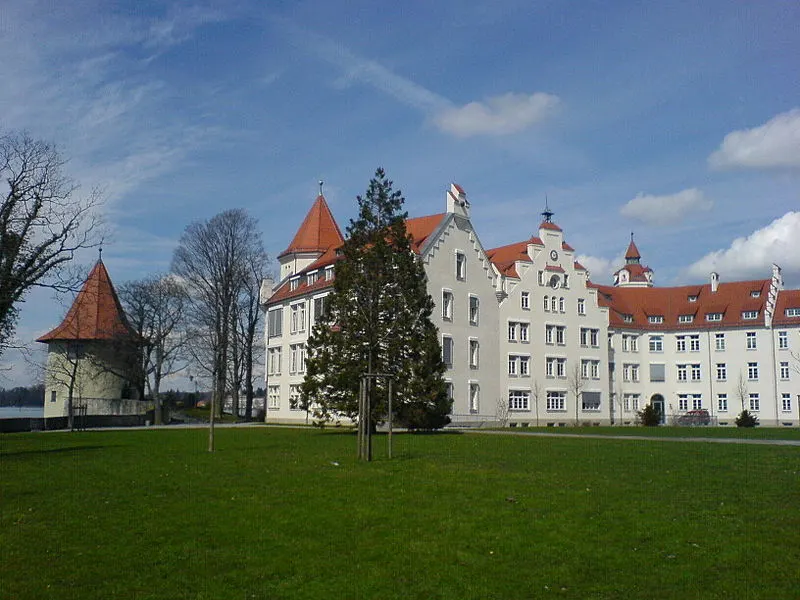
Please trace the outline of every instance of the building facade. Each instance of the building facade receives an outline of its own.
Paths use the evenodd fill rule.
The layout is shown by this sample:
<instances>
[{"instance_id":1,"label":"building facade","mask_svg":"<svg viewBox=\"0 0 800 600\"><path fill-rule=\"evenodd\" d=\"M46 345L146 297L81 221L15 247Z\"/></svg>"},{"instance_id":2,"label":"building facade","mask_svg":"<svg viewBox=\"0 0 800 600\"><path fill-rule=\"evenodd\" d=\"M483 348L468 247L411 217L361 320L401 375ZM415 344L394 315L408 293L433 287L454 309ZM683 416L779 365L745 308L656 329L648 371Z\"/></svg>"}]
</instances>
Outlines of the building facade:
<instances>
[{"instance_id":1,"label":"building facade","mask_svg":"<svg viewBox=\"0 0 800 600\"><path fill-rule=\"evenodd\" d=\"M449 392L453 398L452 423L457 426L563 426L637 423L637 412L650 403L659 411L665 424L686 422L686 417L708 414L709 424L732 425L741 409L753 411L763 425L798 426L800 418L800 290L785 290L779 268L774 266L770 279L723 283L715 272L703 286L655 287L653 270L641 264L640 252L631 238L623 266L615 273L612 286L593 283L547 208L535 235L524 241L485 250L470 219L470 204L462 187L452 183L445 194L444 212L407 220L407 229L426 272L428 290L436 305L432 320L439 330ZM286 250L279 256L281 281L264 280L261 303L266 315L266 356L267 422L308 422L312 417L299 407L299 387L305 375L305 344L332 288L339 247L345 241L322 194L318 197Z\"/></svg>"}]
</instances>

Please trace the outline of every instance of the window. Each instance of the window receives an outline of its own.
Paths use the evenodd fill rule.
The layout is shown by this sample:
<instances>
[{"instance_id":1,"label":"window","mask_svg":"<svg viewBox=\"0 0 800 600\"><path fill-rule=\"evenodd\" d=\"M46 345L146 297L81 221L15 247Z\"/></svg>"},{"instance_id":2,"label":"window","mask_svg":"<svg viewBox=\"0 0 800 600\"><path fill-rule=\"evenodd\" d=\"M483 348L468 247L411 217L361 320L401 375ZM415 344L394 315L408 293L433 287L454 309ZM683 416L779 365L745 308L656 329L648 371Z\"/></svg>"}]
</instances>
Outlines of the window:
<instances>
[{"instance_id":1,"label":"window","mask_svg":"<svg viewBox=\"0 0 800 600\"><path fill-rule=\"evenodd\" d=\"M471 413L477 413L479 410L479 399L480 389L478 383L470 383L469 390L470 388L469 401L469 409Z\"/></svg>"},{"instance_id":2,"label":"window","mask_svg":"<svg viewBox=\"0 0 800 600\"><path fill-rule=\"evenodd\" d=\"M728 411L728 401L727 394L723 393L719 393L717 397L718 410L724 412Z\"/></svg>"},{"instance_id":3,"label":"window","mask_svg":"<svg viewBox=\"0 0 800 600\"><path fill-rule=\"evenodd\" d=\"M691 379L696 382L701 380L701 364L691 364Z\"/></svg>"},{"instance_id":4,"label":"window","mask_svg":"<svg viewBox=\"0 0 800 600\"><path fill-rule=\"evenodd\" d=\"M479 362L479 342L476 340L469 340L469 362L470 368L478 368Z\"/></svg>"},{"instance_id":5,"label":"window","mask_svg":"<svg viewBox=\"0 0 800 600\"><path fill-rule=\"evenodd\" d=\"M304 332L306 327L306 305L305 301L291 306L290 325L290 333L293 334Z\"/></svg>"},{"instance_id":6,"label":"window","mask_svg":"<svg viewBox=\"0 0 800 600\"><path fill-rule=\"evenodd\" d=\"M698 352L700 349L700 335L692 335L689 337L690 345L690 351L694 352Z\"/></svg>"},{"instance_id":7,"label":"window","mask_svg":"<svg viewBox=\"0 0 800 600\"><path fill-rule=\"evenodd\" d=\"M628 363L623 365L623 381L628 382L639 382L639 365L637 364Z\"/></svg>"},{"instance_id":8,"label":"window","mask_svg":"<svg viewBox=\"0 0 800 600\"><path fill-rule=\"evenodd\" d=\"M679 406L678 404L679 411L687 411L688 409L688 394L679 394L678 396L679 402Z\"/></svg>"},{"instance_id":9,"label":"window","mask_svg":"<svg viewBox=\"0 0 800 600\"><path fill-rule=\"evenodd\" d=\"M591 378L594 379L599 379L599 369L600 361L598 360L592 360L591 363Z\"/></svg>"},{"instance_id":10,"label":"window","mask_svg":"<svg viewBox=\"0 0 800 600\"><path fill-rule=\"evenodd\" d=\"M758 368L758 362L748 362L748 379L751 381L757 381L759 377Z\"/></svg>"},{"instance_id":11,"label":"window","mask_svg":"<svg viewBox=\"0 0 800 600\"><path fill-rule=\"evenodd\" d=\"M551 377L566 378L566 358L548 357L546 359L546 376Z\"/></svg>"},{"instance_id":12,"label":"window","mask_svg":"<svg viewBox=\"0 0 800 600\"><path fill-rule=\"evenodd\" d=\"M717 322L722 321L723 315L723 313L716 312L714 313L707 313L706 316L706 320L710 322Z\"/></svg>"},{"instance_id":13,"label":"window","mask_svg":"<svg viewBox=\"0 0 800 600\"><path fill-rule=\"evenodd\" d=\"M509 321L508 324L508 340L511 341L520 341L525 343L529 342L529 324Z\"/></svg>"},{"instance_id":14,"label":"window","mask_svg":"<svg viewBox=\"0 0 800 600\"><path fill-rule=\"evenodd\" d=\"M758 393L749 393L749 407L750 411L760 411L760 398Z\"/></svg>"},{"instance_id":15,"label":"window","mask_svg":"<svg viewBox=\"0 0 800 600\"><path fill-rule=\"evenodd\" d=\"M314 298L314 318L315 322L319 321L323 317L324 317L327 311L327 303L326 296Z\"/></svg>"},{"instance_id":16,"label":"window","mask_svg":"<svg viewBox=\"0 0 800 600\"><path fill-rule=\"evenodd\" d=\"M283 309L281 308L268 311L268 337L280 337L282 334L282 327Z\"/></svg>"},{"instance_id":17,"label":"window","mask_svg":"<svg viewBox=\"0 0 800 600\"><path fill-rule=\"evenodd\" d=\"M461 252L457 251L455 255L456 264L455 269L456 279L460 281L466 281L466 256Z\"/></svg>"},{"instance_id":18,"label":"window","mask_svg":"<svg viewBox=\"0 0 800 600\"><path fill-rule=\"evenodd\" d=\"M268 348L268 375L281 375L281 347Z\"/></svg>"},{"instance_id":19,"label":"window","mask_svg":"<svg viewBox=\"0 0 800 600\"><path fill-rule=\"evenodd\" d=\"M289 408L292 410L302 410L300 394L299 385L289 385Z\"/></svg>"},{"instance_id":20,"label":"window","mask_svg":"<svg viewBox=\"0 0 800 600\"><path fill-rule=\"evenodd\" d=\"M788 349L788 331L778 331L778 345L779 349Z\"/></svg>"},{"instance_id":21,"label":"window","mask_svg":"<svg viewBox=\"0 0 800 600\"><path fill-rule=\"evenodd\" d=\"M686 350L686 340L685 336L677 336L676 339L676 348L677 352L685 352Z\"/></svg>"},{"instance_id":22,"label":"window","mask_svg":"<svg viewBox=\"0 0 800 600\"><path fill-rule=\"evenodd\" d=\"M756 337L756 332L746 332L746 348L749 350L753 350L757 348Z\"/></svg>"},{"instance_id":23,"label":"window","mask_svg":"<svg viewBox=\"0 0 800 600\"><path fill-rule=\"evenodd\" d=\"M750 294L752 298L758 298L762 295L761 294L760 290L752 290Z\"/></svg>"},{"instance_id":24,"label":"window","mask_svg":"<svg viewBox=\"0 0 800 600\"><path fill-rule=\"evenodd\" d=\"M446 367L452 368L453 364L453 341L452 337L448 336L442 336L442 359Z\"/></svg>"},{"instance_id":25,"label":"window","mask_svg":"<svg viewBox=\"0 0 800 600\"><path fill-rule=\"evenodd\" d=\"M678 381L684 382L688 380L687 369L687 364L677 364L676 367L677 373L677 377Z\"/></svg>"},{"instance_id":26,"label":"window","mask_svg":"<svg viewBox=\"0 0 800 600\"><path fill-rule=\"evenodd\" d=\"M623 399L623 408L624 412L631 412L631 410L636 411L639 409L640 394L624 394Z\"/></svg>"},{"instance_id":27,"label":"window","mask_svg":"<svg viewBox=\"0 0 800 600\"><path fill-rule=\"evenodd\" d=\"M510 411L526 411L530 410L529 406L530 392L523 390L509 390L508 397L508 407Z\"/></svg>"},{"instance_id":28,"label":"window","mask_svg":"<svg viewBox=\"0 0 800 600\"><path fill-rule=\"evenodd\" d=\"M789 363L785 361L780 362L780 367L779 372L781 380L788 380L790 377Z\"/></svg>"},{"instance_id":29,"label":"window","mask_svg":"<svg viewBox=\"0 0 800 600\"><path fill-rule=\"evenodd\" d=\"M520 356L519 359L520 368L519 371L521 376L530 376L530 357L524 356Z\"/></svg>"},{"instance_id":30,"label":"window","mask_svg":"<svg viewBox=\"0 0 800 600\"><path fill-rule=\"evenodd\" d=\"M724 351L726 347L725 337L725 333L715 333L715 350L720 351Z\"/></svg>"},{"instance_id":31,"label":"window","mask_svg":"<svg viewBox=\"0 0 800 600\"><path fill-rule=\"evenodd\" d=\"M508 341L517 341L517 322L508 322Z\"/></svg>"},{"instance_id":32,"label":"window","mask_svg":"<svg viewBox=\"0 0 800 600\"><path fill-rule=\"evenodd\" d=\"M785 316L788 317L800 317L800 308L789 308L785 309Z\"/></svg>"},{"instance_id":33,"label":"window","mask_svg":"<svg viewBox=\"0 0 800 600\"><path fill-rule=\"evenodd\" d=\"M508 374L515 377L518 373L518 357L514 355L509 355L508 360Z\"/></svg>"},{"instance_id":34,"label":"window","mask_svg":"<svg viewBox=\"0 0 800 600\"><path fill-rule=\"evenodd\" d=\"M469 321L471 325L478 325L479 321L479 298L471 295L469 298Z\"/></svg>"},{"instance_id":35,"label":"window","mask_svg":"<svg viewBox=\"0 0 800 600\"><path fill-rule=\"evenodd\" d=\"M565 345L565 326L556 326L556 345Z\"/></svg>"},{"instance_id":36,"label":"window","mask_svg":"<svg viewBox=\"0 0 800 600\"><path fill-rule=\"evenodd\" d=\"M692 410L700 410L703 408L702 405L702 399L701 395L697 394L695 394L691 396L692 402Z\"/></svg>"},{"instance_id":37,"label":"window","mask_svg":"<svg viewBox=\"0 0 800 600\"><path fill-rule=\"evenodd\" d=\"M661 315L652 315L648 316L648 322L652 324L659 324L663 323L664 319L665 318Z\"/></svg>"},{"instance_id":38,"label":"window","mask_svg":"<svg viewBox=\"0 0 800 600\"><path fill-rule=\"evenodd\" d=\"M649 348L650 352L663 352L663 336L649 336Z\"/></svg>"},{"instance_id":39,"label":"window","mask_svg":"<svg viewBox=\"0 0 800 600\"><path fill-rule=\"evenodd\" d=\"M326 281L329 281L333 279L334 273L334 266L330 266L325 268L325 277Z\"/></svg>"},{"instance_id":40,"label":"window","mask_svg":"<svg viewBox=\"0 0 800 600\"><path fill-rule=\"evenodd\" d=\"M274 410L280 408L280 386L268 386L268 408Z\"/></svg>"},{"instance_id":41,"label":"window","mask_svg":"<svg viewBox=\"0 0 800 600\"><path fill-rule=\"evenodd\" d=\"M559 312L564 313L565 311L565 301L564 297L560 297L559 300Z\"/></svg>"},{"instance_id":42,"label":"window","mask_svg":"<svg viewBox=\"0 0 800 600\"><path fill-rule=\"evenodd\" d=\"M309 272L306 277L307 279L307 284L310 286L316 283L318 278L318 273L319 272L315 271L313 272Z\"/></svg>"},{"instance_id":43,"label":"window","mask_svg":"<svg viewBox=\"0 0 800 600\"><path fill-rule=\"evenodd\" d=\"M623 352L628 352L629 348L629 343L628 336L622 334L621 339L622 344L621 348Z\"/></svg>"},{"instance_id":44,"label":"window","mask_svg":"<svg viewBox=\"0 0 800 600\"><path fill-rule=\"evenodd\" d=\"M582 411L592 412L600 410L601 398L601 392L597 391L586 391L581 394L582 407Z\"/></svg>"},{"instance_id":45,"label":"window","mask_svg":"<svg viewBox=\"0 0 800 600\"><path fill-rule=\"evenodd\" d=\"M650 363L650 382L664 382L666 378L665 373L665 365L662 363Z\"/></svg>"},{"instance_id":46,"label":"window","mask_svg":"<svg viewBox=\"0 0 800 600\"><path fill-rule=\"evenodd\" d=\"M638 336L634 335L630 335L629 338L630 344L630 348L631 352L638 352Z\"/></svg>"},{"instance_id":47,"label":"window","mask_svg":"<svg viewBox=\"0 0 800 600\"><path fill-rule=\"evenodd\" d=\"M546 402L546 410L550 412L566 411L566 392L562 391L547 391Z\"/></svg>"},{"instance_id":48,"label":"window","mask_svg":"<svg viewBox=\"0 0 800 600\"><path fill-rule=\"evenodd\" d=\"M557 298L554 296L550 298L550 304L551 312L556 312L557 310Z\"/></svg>"},{"instance_id":49,"label":"window","mask_svg":"<svg viewBox=\"0 0 800 600\"><path fill-rule=\"evenodd\" d=\"M301 373L305 372L305 348L304 344L294 344L290 346L290 373Z\"/></svg>"},{"instance_id":50,"label":"window","mask_svg":"<svg viewBox=\"0 0 800 600\"><path fill-rule=\"evenodd\" d=\"M580 345L584 347L590 346L593 347L599 347L599 337L598 339L599 329L581 328L580 331Z\"/></svg>"},{"instance_id":51,"label":"window","mask_svg":"<svg viewBox=\"0 0 800 600\"><path fill-rule=\"evenodd\" d=\"M530 297L529 292L523 291L520 298L521 304L521 309L525 310L529 310L530 308Z\"/></svg>"},{"instance_id":52,"label":"window","mask_svg":"<svg viewBox=\"0 0 800 600\"><path fill-rule=\"evenodd\" d=\"M632 323L633 321L633 315L631 314L623 314L622 317L624 322L628 323Z\"/></svg>"},{"instance_id":53,"label":"window","mask_svg":"<svg viewBox=\"0 0 800 600\"><path fill-rule=\"evenodd\" d=\"M56 402L57 398L57 394L56 390L52 390L51 392L50 401L52 403Z\"/></svg>"},{"instance_id":54,"label":"window","mask_svg":"<svg viewBox=\"0 0 800 600\"><path fill-rule=\"evenodd\" d=\"M591 361L587 359L581 359L581 379L589 379L590 363Z\"/></svg>"},{"instance_id":55,"label":"window","mask_svg":"<svg viewBox=\"0 0 800 600\"><path fill-rule=\"evenodd\" d=\"M689 323L693 322L694 318L694 315L690 314L686 315L679 315L679 320L678 318L679 323Z\"/></svg>"},{"instance_id":56,"label":"window","mask_svg":"<svg viewBox=\"0 0 800 600\"><path fill-rule=\"evenodd\" d=\"M716 363L716 377L718 381L727 381L727 370L726 363Z\"/></svg>"},{"instance_id":57,"label":"window","mask_svg":"<svg viewBox=\"0 0 800 600\"><path fill-rule=\"evenodd\" d=\"M742 314L742 319L745 320L754 320L758 318L758 311L743 311Z\"/></svg>"},{"instance_id":58,"label":"window","mask_svg":"<svg viewBox=\"0 0 800 600\"><path fill-rule=\"evenodd\" d=\"M640 394L633 394L632 397L632 408L635 412L639 410L640 401L639 403L640 398Z\"/></svg>"},{"instance_id":59,"label":"window","mask_svg":"<svg viewBox=\"0 0 800 600\"><path fill-rule=\"evenodd\" d=\"M546 344L551 345L554 343L554 339L555 325L546 325L545 328L546 329L545 342Z\"/></svg>"},{"instance_id":60,"label":"window","mask_svg":"<svg viewBox=\"0 0 800 600\"><path fill-rule=\"evenodd\" d=\"M442 318L445 320L452 321L453 317L454 307L454 296L452 292L447 290L443 290L442 295Z\"/></svg>"},{"instance_id":61,"label":"window","mask_svg":"<svg viewBox=\"0 0 800 600\"><path fill-rule=\"evenodd\" d=\"M698 298L698 296L696 295L689 295L688 297L688 301L691 302L697 302Z\"/></svg>"},{"instance_id":62,"label":"window","mask_svg":"<svg viewBox=\"0 0 800 600\"><path fill-rule=\"evenodd\" d=\"M299 286L300 281L299 277L297 277L290 280L290 290L293 291L297 290Z\"/></svg>"},{"instance_id":63,"label":"window","mask_svg":"<svg viewBox=\"0 0 800 600\"><path fill-rule=\"evenodd\" d=\"M577 300L577 311L578 315L584 315L586 314L585 305L585 299L581 298Z\"/></svg>"},{"instance_id":64,"label":"window","mask_svg":"<svg viewBox=\"0 0 800 600\"><path fill-rule=\"evenodd\" d=\"M792 409L791 404L791 399L790 394L786 393L782 393L782 412L791 412Z\"/></svg>"},{"instance_id":65,"label":"window","mask_svg":"<svg viewBox=\"0 0 800 600\"><path fill-rule=\"evenodd\" d=\"M549 298L548 296L544 296L543 299L543 309L545 312L549 312Z\"/></svg>"},{"instance_id":66,"label":"window","mask_svg":"<svg viewBox=\"0 0 800 600\"><path fill-rule=\"evenodd\" d=\"M518 375L526 377L530 375L530 356L514 355L509 355L508 360L508 369L509 375L514 376Z\"/></svg>"},{"instance_id":67,"label":"window","mask_svg":"<svg viewBox=\"0 0 800 600\"><path fill-rule=\"evenodd\" d=\"M529 325L526 323L519 323L520 333L520 342L529 342Z\"/></svg>"}]
</instances>

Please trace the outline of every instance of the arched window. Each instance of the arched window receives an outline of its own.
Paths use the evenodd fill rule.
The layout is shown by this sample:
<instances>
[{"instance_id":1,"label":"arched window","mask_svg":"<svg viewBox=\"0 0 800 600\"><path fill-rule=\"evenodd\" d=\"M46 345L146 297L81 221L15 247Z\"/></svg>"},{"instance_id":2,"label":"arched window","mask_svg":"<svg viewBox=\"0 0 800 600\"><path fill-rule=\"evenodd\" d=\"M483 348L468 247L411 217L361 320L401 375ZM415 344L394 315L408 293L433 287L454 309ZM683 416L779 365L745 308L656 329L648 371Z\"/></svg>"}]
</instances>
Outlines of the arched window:
<instances>
[{"instance_id":1,"label":"arched window","mask_svg":"<svg viewBox=\"0 0 800 600\"><path fill-rule=\"evenodd\" d=\"M548 312L549 310L549 298L546 294L543 298L543 308L545 312Z\"/></svg>"}]
</instances>

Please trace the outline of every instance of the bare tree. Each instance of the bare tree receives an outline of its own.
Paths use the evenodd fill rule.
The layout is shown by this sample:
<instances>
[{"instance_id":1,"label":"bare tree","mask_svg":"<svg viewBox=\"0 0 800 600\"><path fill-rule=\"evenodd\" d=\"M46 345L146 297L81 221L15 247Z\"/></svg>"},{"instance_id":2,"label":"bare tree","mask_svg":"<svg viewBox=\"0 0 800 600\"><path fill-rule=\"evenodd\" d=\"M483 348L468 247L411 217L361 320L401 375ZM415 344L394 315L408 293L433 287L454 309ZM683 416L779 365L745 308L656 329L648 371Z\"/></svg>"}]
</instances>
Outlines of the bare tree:
<instances>
[{"instance_id":1,"label":"bare tree","mask_svg":"<svg viewBox=\"0 0 800 600\"><path fill-rule=\"evenodd\" d=\"M161 383L165 377L181 371L186 367L184 351L187 337L184 325L184 314L188 299L185 287L172 276L162 275L125 283L120 287L119 294L131 325L139 336L141 346L140 363L139 368L142 381L155 404L155 424L162 424L162 406L160 394Z\"/></svg>"},{"instance_id":2,"label":"bare tree","mask_svg":"<svg viewBox=\"0 0 800 600\"><path fill-rule=\"evenodd\" d=\"M531 392L531 397L533 401L536 421L537 428L540 424L539 409L539 403L542 398L543 390L541 385L538 380L534 380L532 385Z\"/></svg>"},{"instance_id":3,"label":"bare tree","mask_svg":"<svg viewBox=\"0 0 800 600\"><path fill-rule=\"evenodd\" d=\"M0 176L6 187L0 208L0 355L12 338L18 314L17 305L31 288L37 286L48 286L63 290L71 288L75 281L65 281L63 269L78 250L96 245L98 241L95 237L97 221L93 211L99 203L99 196L95 191L83 199L76 198L77 186L62 171L65 161L53 145L35 140L25 133L8 133L0 135Z\"/></svg>"},{"instance_id":4,"label":"bare tree","mask_svg":"<svg viewBox=\"0 0 800 600\"><path fill-rule=\"evenodd\" d=\"M746 381L742 372L740 370L735 390L735 394L740 401L742 411L746 410L746 403L749 399L748 387Z\"/></svg>"},{"instance_id":5,"label":"bare tree","mask_svg":"<svg viewBox=\"0 0 800 600\"><path fill-rule=\"evenodd\" d=\"M242 283L248 276L248 270L255 255L263 254L263 244L256 220L241 209L232 209L219 214L208 221L191 223L186 229L173 256L173 272L184 280L189 293L190 318L195 329L193 352L197 357L210 352L210 366L202 366L211 370L212 382L211 418L208 450L213 451L213 425L215 413L221 414L224 395L228 388L229 363L231 348L231 325ZM198 341L210 344L207 349L198 346Z\"/></svg>"},{"instance_id":6,"label":"bare tree","mask_svg":"<svg viewBox=\"0 0 800 600\"><path fill-rule=\"evenodd\" d=\"M262 323L260 305L260 285L266 274L269 262L266 253L261 249L255 249L249 265L247 276L243 279L241 292L239 298L239 305L237 309L239 338L241 344L244 370L243 377L245 396L245 420L252 421L252 416L254 392L254 367L256 363L263 364L262 358L265 350L259 328Z\"/></svg>"},{"instance_id":7,"label":"bare tree","mask_svg":"<svg viewBox=\"0 0 800 600\"><path fill-rule=\"evenodd\" d=\"M568 378L568 383L570 391L573 393L575 400L575 423L576 427L580 423L579 414L582 391L584 387L584 380L582 374L582 368L580 362L575 362L569 371Z\"/></svg>"},{"instance_id":8,"label":"bare tree","mask_svg":"<svg viewBox=\"0 0 800 600\"><path fill-rule=\"evenodd\" d=\"M510 411L508 402L503 396L499 396L497 401L496 412L496 418L497 422L500 427L505 427L508 423Z\"/></svg>"}]
</instances>

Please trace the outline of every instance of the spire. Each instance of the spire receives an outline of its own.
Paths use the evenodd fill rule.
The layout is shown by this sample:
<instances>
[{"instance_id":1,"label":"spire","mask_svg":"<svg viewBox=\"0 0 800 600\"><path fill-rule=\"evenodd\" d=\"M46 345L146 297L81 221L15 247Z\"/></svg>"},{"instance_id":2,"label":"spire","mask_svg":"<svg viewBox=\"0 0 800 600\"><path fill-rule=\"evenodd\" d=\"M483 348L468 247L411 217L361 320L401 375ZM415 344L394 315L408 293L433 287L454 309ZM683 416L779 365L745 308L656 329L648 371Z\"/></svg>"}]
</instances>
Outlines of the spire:
<instances>
[{"instance_id":1,"label":"spire","mask_svg":"<svg viewBox=\"0 0 800 600\"><path fill-rule=\"evenodd\" d=\"M633 238L635 233L631 232L631 240L625 255L626 264L640 264L641 256Z\"/></svg>"},{"instance_id":2,"label":"spire","mask_svg":"<svg viewBox=\"0 0 800 600\"><path fill-rule=\"evenodd\" d=\"M321 192L313 204L288 247L278 256L280 258L289 254L304 252L313 253L322 253L332 246L338 246L344 243L344 239L331 213L324 197ZM322 190L322 184L320 180L320 193Z\"/></svg>"},{"instance_id":3,"label":"spire","mask_svg":"<svg viewBox=\"0 0 800 600\"><path fill-rule=\"evenodd\" d=\"M60 325L37 340L44 343L59 340L110 340L125 336L135 335L126 318L115 290L102 260L98 259L63 321Z\"/></svg>"},{"instance_id":4,"label":"spire","mask_svg":"<svg viewBox=\"0 0 800 600\"><path fill-rule=\"evenodd\" d=\"M545 210L541 214L543 218L543 222L552 223L552 219L554 212L549 209L548 201L546 195L546 199Z\"/></svg>"}]
</instances>

